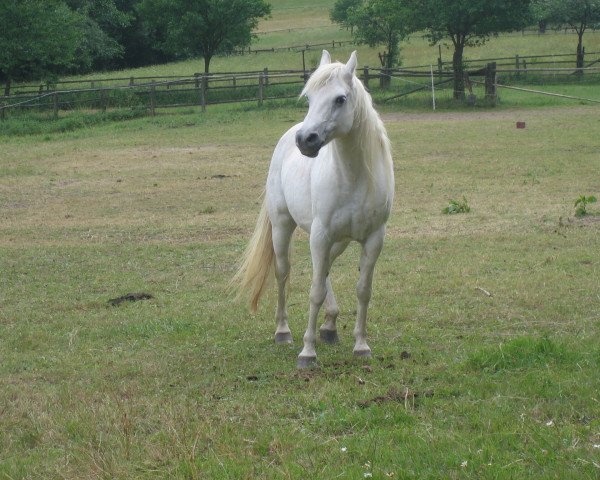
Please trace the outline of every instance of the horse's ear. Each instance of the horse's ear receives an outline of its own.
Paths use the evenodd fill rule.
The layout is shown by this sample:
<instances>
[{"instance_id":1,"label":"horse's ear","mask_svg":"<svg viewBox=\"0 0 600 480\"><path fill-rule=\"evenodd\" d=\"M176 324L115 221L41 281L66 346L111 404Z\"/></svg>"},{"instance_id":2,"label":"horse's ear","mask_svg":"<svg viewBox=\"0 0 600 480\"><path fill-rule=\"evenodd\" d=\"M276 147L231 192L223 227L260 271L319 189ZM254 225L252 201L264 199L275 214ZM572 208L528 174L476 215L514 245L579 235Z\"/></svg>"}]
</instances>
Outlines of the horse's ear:
<instances>
[{"instance_id":1,"label":"horse's ear","mask_svg":"<svg viewBox=\"0 0 600 480\"><path fill-rule=\"evenodd\" d=\"M319 66L322 66L331 63L331 58L329 53L327 50L323 50L322 53L322 55Z\"/></svg>"},{"instance_id":2,"label":"horse's ear","mask_svg":"<svg viewBox=\"0 0 600 480\"><path fill-rule=\"evenodd\" d=\"M357 64L357 60L356 51L353 51L348 61L345 66L345 71L346 79L350 82L355 72Z\"/></svg>"}]
</instances>

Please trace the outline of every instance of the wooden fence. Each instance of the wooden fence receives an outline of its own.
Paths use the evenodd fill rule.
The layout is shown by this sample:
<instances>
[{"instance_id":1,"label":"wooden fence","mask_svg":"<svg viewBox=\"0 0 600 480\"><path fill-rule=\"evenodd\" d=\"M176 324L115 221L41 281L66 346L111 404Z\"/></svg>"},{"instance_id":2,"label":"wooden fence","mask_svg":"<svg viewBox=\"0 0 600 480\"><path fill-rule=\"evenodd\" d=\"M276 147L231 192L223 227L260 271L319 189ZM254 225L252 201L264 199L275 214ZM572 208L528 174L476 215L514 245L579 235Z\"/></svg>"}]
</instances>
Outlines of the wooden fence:
<instances>
[{"instance_id":1,"label":"wooden fence","mask_svg":"<svg viewBox=\"0 0 600 480\"><path fill-rule=\"evenodd\" d=\"M122 77L117 78L59 81L52 84L28 84L5 87L5 95L0 98L0 117L5 118L7 111L27 110L53 112L54 116L65 110L105 110L115 108L142 108L154 115L157 109L179 107L199 107L204 111L208 105L227 103L255 102L261 106L265 100L296 98L311 71L305 70L270 70L266 68L260 71L211 74L196 74L189 76ZM494 75L522 78L528 75L563 76L586 72L600 72L600 54L594 53L586 56L596 55L585 69L575 69L573 54L545 56L520 56L470 61L465 64L468 75L490 78L490 64L494 64ZM365 66L357 72L364 84L371 89L389 89L392 84L396 90L388 100L429 88L435 75L434 87L447 84L452 76L451 63L439 60L436 69L431 65L405 67L390 70ZM398 83L408 84L399 92Z\"/></svg>"}]
</instances>

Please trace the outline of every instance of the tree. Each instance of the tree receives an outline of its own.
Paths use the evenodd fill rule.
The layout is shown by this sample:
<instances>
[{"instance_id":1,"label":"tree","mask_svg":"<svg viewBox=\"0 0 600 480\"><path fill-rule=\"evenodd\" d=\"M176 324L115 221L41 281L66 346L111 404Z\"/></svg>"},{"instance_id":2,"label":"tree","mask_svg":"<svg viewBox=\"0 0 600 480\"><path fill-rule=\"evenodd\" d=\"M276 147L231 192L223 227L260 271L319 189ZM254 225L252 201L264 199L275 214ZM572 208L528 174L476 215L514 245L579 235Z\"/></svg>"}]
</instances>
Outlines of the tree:
<instances>
[{"instance_id":1,"label":"tree","mask_svg":"<svg viewBox=\"0 0 600 480\"><path fill-rule=\"evenodd\" d=\"M70 8L78 13L82 19L82 27L84 38L78 49L78 59L80 66L80 70L86 71L90 70L105 69L115 65L113 61L122 57L125 48L118 40L123 30L128 26L132 19L131 15L120 10L114 0L65 0Z\"/></svg>"},{"instance_id":2,"label":"tree","mask_svg":"<svg viewBox=\"0 0 600 480\"><path fill-rule=\"evenodd\" d=\"M350 14L352 9L356 8L362 5L363 0L336 0L335 4L330 11L330 20L335 23L337 23L346 28L353 30L354 25L350 19Z\"/></svg>"},{"instance_id":3,"label":"tree","mask_svg":"<svg viewBox=\"0 0 600 480\"><path fill-rule=\"evenodd\" d=\"M116 66L125 67L137 67L157 64L166 63L174 59L174 54L165 51L160 47L160 43L155 36L155 32L145 20L143 16L141 0L116 0L115 3L118 9L129 17L130 20L127 26L115 32L114 37L124 48L122 57L111 60Z\"/></svg>"},{"instance_id":4,"label":"tree","mask_svg":"<svg viewBox=\"0 0 600 480\"><path fill-rule=\"evenodd\" d=\"M535 3L545 11L548 21L559 26L568 26L572 28L576 31L578 38L577 50L576 51L577 59L576 64L577 68L584 68L584 62L583 36L587 28L595 23L600 22L600 0L539 0Z\"/></svg>"},{"instance_id":5,"label":"tree","mask_svg":"<svg viewBox=\"0 0 600 480\"><path fill-rule=\"evenodd\" d=\"M501 32L517 30L523 28L530 23L529 0L425 0L419 1L415 0L419 6L419 18L422 27L427 30L431 43L435 44L445 39L449 39L453 44L454 99L464 99L464 77L463 54L465 48L482 44L491 36Z\"/></svg>"},{"instance_id":6,"label":"tree","mask_svg":"<svg viewBox=\"0 0 600 480\"><path fill-rule=\"evenodd\" d=\"M84 37L81 27L82 17L70 9L62 0L0 0L0 77L9 83L14 80L48 78L76 65L78 47Z\"/></svg>"},{"instance_id":7,"label":"tree","mask_svg":"<svg viewBox=\"0 0 600 480\"><path fill-rule=\"evenodd\" d=\"M253 31L257 26L259 20L270 14L270 5L263 0L143 0L140 11L156 37L161 49L174 55L179 58L188 58L200 55L204 60L205 73L209 72L210 62L215 54L231 52L237 48L243 48L249 45L253 37Z\"/></svg>"},{"instance_id":8,"label":"tree","mask_svg":"<svg viewBox=\"0 0 600 480\"><path fill-rule=\"evenodd\" d=\"M384 67L389 70L399 62L399 42L405 38L414 30L413 25L414 8L411 0L367 0L356 2L350 2L346 0L338 0L333 9L340 8L342 4L348 5L345 19L343 24L355 26L353 34L359 43L365 43L372 47L383 43L387 49L387 53ZM344 18L338 10L335 18Z\"/></svg>"}]
</instances>

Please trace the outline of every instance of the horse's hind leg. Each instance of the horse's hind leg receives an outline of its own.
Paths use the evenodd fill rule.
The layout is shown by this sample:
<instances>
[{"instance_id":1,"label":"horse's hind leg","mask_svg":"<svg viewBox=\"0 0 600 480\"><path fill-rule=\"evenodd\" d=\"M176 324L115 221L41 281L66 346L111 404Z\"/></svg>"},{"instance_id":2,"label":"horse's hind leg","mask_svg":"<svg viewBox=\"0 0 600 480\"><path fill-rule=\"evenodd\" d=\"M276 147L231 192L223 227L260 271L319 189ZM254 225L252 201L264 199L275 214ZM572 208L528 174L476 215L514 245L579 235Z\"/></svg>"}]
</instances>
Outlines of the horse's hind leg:
<instances>
[{"instance_id":1,"label":"horse's hind leg","mask_svg":"<svg viewBox=\"0 0 600 480\"><path fill-rule=\"evenodd\" d=\"M273 245L275 253L275 271L278 287L278 299L276 315L276 319L277 325L275 335L275 343L280 344L292 343L293 339L288 324L288 320L286 305L286 285L289 279L290 267L289 253L291 237L296 226L292 219L286 218L280 218L273 223L272 236Z\"/></svg>"},{"instance_id":2,"label":"horse's hind leg","mask_svg":"<svg viewBox=\"0 0 600 480\"><path fill-rule=\"evenodd\" d=\"M326 281L327 292L324 304L325 312L325 321L320 328L319 333L321 341L329 344L333 344L339 341L336 324L336 320L339 313L339 308L337 304L330 279L330 275L328 275ZM345 250L349 242L338 242L333 245L330 254L330 263L332 264L337 257Z\"/></svg>"}]
</instances>

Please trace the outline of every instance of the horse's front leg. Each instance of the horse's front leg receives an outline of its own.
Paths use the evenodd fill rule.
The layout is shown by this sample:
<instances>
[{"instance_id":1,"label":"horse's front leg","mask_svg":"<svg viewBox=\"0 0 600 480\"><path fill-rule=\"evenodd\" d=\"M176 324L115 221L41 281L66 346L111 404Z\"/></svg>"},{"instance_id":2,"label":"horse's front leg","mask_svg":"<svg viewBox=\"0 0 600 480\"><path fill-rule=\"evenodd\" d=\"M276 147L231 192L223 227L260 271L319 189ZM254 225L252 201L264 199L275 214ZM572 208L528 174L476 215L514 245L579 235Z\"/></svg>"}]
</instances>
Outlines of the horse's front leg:
<instances>
[{"instance_id":1,"label":"horse's front leg","mask_svg":"<svg viewBox=\"0 0 600 480\"><path fill-rule=\"evenodd\" d=\"M298 357L297 364L298 368L308 368L313 366L316 362L316 349L315 351L317 319L319 311L327 295L327 281L328 271L330 264L329 256L330 256L331 243L323 229L313 224L310 236L310 246L313 269L313 274L310 295L310 304L308 326L304 336L304 347Z\"/></svg>"},{"instance_id":2,"label":"horse's front leg","mask_svg":"<svg viewBox=\"0 0 600 480\"><path fill-rule=\"evenodd\" d=\"M355 340L355 344L353 352L356 356L371 357L371 350L366 341L366 331L367 311L371 296L374 267L382 249L385 232L385 225L379 230L372 233L362 245L362 252L360 262L360 275L356 290L357 292L358 303L356 323L354 331Z\"/></svg>"}]
</instances>

